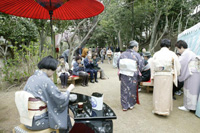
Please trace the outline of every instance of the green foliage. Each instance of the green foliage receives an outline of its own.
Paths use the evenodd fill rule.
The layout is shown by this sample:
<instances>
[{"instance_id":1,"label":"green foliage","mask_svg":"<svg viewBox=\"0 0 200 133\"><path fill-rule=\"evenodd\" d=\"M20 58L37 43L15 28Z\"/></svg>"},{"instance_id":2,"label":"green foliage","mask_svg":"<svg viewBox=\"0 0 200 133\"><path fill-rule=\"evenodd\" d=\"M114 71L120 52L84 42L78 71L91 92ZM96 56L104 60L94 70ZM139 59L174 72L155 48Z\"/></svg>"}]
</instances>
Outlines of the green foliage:
<instances>
[{"instance_id":1,"label":"green foliage","mask_svg":"<svg viewBox=\"0 0 200 133\"><path fill-rule=\"evenodd\" d=\"M34 73L35 69L37 68L37 64L41 59L43 57L49 55L49 47L45 45L45 49L42 53L42 57L40 58L39 53L39 46L31 42L28 46L23 44L19 49L17 46L12 46L11 48L14 54L14 58L10 58L6 61L4 61L4 67L2 68L2 72L4 76L3 78L5 82L6 81L10 82L11 84L16 83L18 84L25 80Z\"/></svg>"},{"instance_id":2,"label":"green foliage","mask_svg":"<svg viewBox=\"0 0 200 133\"><path fill-rule=\"evenodd\" d=\"M38 35L37 28L31 21L30 19L17 17L1 13L0 14L0 36L3 36L3 38L11 42L12 45L15 46L19 47L20 44L28 44L32 41L36 42L37 40Z\"/></svg>"}]
</instances>

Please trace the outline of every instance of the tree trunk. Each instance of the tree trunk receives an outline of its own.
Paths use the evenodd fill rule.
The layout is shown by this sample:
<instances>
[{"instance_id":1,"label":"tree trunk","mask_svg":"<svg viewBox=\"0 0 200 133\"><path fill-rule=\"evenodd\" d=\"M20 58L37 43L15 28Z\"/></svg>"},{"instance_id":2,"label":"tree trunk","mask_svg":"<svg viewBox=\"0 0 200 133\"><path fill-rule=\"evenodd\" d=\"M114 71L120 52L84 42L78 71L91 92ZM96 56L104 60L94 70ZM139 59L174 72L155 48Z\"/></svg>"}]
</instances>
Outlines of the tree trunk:
<instances>
[{"instance_id":1,"label":"tree trunk","mask_svg":"<svg viewBox=\"0 0 200 133\"><path fill-rule=\"evenodd\" d=\"M181 12L179 13L181 13L178 26L178 34L182 33L181 32L182 26L182 21L181 23L182 19L182 9L181 7Z\"/></svg>"},{"instance_id":2,"label":"tree trunk","mask_svg":"<svg viewBox=\"0 0 200 133\"><path fill-rule=\"evenodd\" d=\"M162 35L159 38L158 40L157 39L155 39L155 44L152 49L150 50L152 53L154 53L154 50L155 48L158 44L160 40L162 39L162 38L167 32L168 31L169 24L168 24L169 22L168 22L168 16L166 16L166 23L165 23L165 26ZM157 40L157 41L156 40Z\"/></svg>"},{"instance_id":3,"label":"tree trunk","mask_svg":"<svg viewBox=\"0 0 200 133\"><path fill-rule=\"evenodd\" d=\"M39 54L40 58L44 47L44 45L46 41L46 34L43 27L42 30L40 33L40 43Z\"/></svg>"},{"instance_id":4,"label":"tree trunk","mask_svg":"<svg viewBox=\"0 0 200 133\"><path fill-rule=\"evenodd\" d=\"M123 49L123 45L121 39L121 31L118 31L118 37L120 50L122 50Z\"/></svg>"},{"instance_id":5,"label":"tree trunk","mask_svg":"<svg viewBox=\"0 0 200 133\"><path fill-rule=\"evenodd\" d=\"M155 13L155 17L152 29L152 33L150 42L149 46L149 50L151 50L155 42L156 33L157 29L157 26L161 16L162 12L163 11L158 11L160 12L156 15Z\"/></svg>"}]
</instances>

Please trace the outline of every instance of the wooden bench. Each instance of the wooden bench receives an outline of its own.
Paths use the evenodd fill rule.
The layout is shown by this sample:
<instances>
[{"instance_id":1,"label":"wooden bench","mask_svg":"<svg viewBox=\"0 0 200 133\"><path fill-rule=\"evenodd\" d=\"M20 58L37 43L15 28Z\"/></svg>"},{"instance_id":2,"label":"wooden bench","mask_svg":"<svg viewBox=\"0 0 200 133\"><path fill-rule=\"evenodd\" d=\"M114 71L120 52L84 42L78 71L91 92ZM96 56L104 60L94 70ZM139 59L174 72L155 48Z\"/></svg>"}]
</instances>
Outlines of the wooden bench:
<instances>
[{"instance_id":1,"label":"wooden bench","mask_svg":"<svg viewBox=\"0 0 200 133\"><path fill-rule=\"evenodd\" d=\"M70 82L75 85L75 80L81 79L81 77L74 75L68 77L68 82ZM61 84L61 82L60 78L57 78L57 84Z\"/></svg>"},{"instance_id":2,"label":"wooden bench","mask_svg":"<svg viewBox=\"0 0 200 133\"><path fill-rule=\"evenodd\" d=\"M81 79L81 77L74 75L70 76L68 79L68 81L72 81L70 82L75 85L75 80Z\"/></svg>"},{"instance_id":3,"label":"wooden bench","mask_svg":"<svg viewBox=\"0 0 200 133\"><path fill-rule=\"evenodd\" d=\"M154 84L152 80L150 79L149 81L145 82L140 82L141 87L142 86L146 86L146 90L148 94L149 92L154 90L153 89Z\"/></svg>"}]
</instances>

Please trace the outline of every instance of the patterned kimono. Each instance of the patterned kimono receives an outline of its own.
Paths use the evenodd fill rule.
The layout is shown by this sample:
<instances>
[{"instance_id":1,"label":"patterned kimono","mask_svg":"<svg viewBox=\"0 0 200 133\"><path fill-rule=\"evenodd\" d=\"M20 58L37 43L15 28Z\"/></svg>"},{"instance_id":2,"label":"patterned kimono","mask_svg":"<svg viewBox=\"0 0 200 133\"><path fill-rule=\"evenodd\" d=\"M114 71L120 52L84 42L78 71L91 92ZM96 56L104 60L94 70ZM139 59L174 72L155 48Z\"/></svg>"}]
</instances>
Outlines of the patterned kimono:
<instances>
[{"instance_id":1,"label":"patterned kimono","mask_svg":"<svg viewBox=\"0 0 200 133\"><path fill-rule=\"evenodd\" d=\"M70 120L68 114L68 110L69 96L70 92L66 91L65 93L61 93L55 85L47 75L47 74L40 70L36 70L34 74L28 80L24 88L24 90L30 93L36 98L38 98L47 104L47 112L38 116L34 116L33 121L32 127L26 126L28 129L35 130L41 130L51 127L49 128L58 129L68 129L68 125L69 127L71 125Z\"/></svg>"},{"instance_id":2,"label":"patterned kimono","mask_svg":"<svg viewBox=\"0 0 200 133\"><path fill-rule=\"evenodd\" d=\"M181 64L181 73L179 77L179 81L181 82L184 81L184 104L185 108L189 109L190 110L196 110L197 102L199 96L200 90L200 70L198 70L197 65L199 65L195 63L198 63L196 59L196 55L191 51L188 49L186 49L182 54L179 59L179 60Z\"/></svg>"},{"instance_id":3,"label":"patterned kimono","mask_svg":"<svg viewBox=\"0 0 200 133\"><path fill-rule=\"evenodd\" d=\"M137 87L139 78L141 75L141 73L140 73L144 66L144 65L143 61L141 57L138 53L130 49L122 53L119 59L117 64L119 71L119 75L121 82L121 104L123 109L127 109L134 106L137 103L139 103L138 98L138 94Z\"/></svg>"},{"instance_id":4,"label":"patterned kimono","mask_svg":"<svg viewBox=\"0 0 200 133\"><path fill-rule=\"evenodd\" d=\"M180 73L180 64L178 60L178 58L176 54L165 47L164 46L161 50L155 53L152 60L151 61L151 78L154 79L154 83L153 100L153 113L155 113L161 115L169 115L173 108L172 92L173 86L173 81L176 86L177 86L177 77Z\"/></svg>"}]
</instances>

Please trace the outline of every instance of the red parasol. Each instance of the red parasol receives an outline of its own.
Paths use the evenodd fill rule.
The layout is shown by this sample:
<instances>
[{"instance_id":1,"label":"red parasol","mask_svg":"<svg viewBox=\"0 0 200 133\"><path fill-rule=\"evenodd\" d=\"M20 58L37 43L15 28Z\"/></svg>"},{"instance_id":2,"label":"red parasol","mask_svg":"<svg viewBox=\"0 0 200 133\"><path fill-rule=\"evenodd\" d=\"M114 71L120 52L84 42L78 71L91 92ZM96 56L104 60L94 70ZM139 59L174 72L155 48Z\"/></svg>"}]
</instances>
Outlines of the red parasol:
<instances>
[{"instance_id":1,"label":"red parasol","mask_svg":"<svg viewBox=\"0 0 200 133\"><path fill-rule=\"evenodd\" d=\"M30 18L37 19L50 19L49 11L50 12L54 11L53 12L53 19L66 20L70 20L87 18L95 16L99 14L104 10L104 6L97 0L1 0L0 3L0 12L17 16Z\"/></svg>"}]
</instances>

